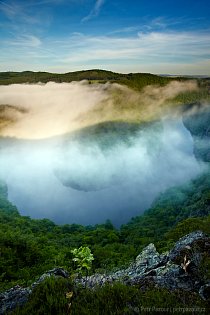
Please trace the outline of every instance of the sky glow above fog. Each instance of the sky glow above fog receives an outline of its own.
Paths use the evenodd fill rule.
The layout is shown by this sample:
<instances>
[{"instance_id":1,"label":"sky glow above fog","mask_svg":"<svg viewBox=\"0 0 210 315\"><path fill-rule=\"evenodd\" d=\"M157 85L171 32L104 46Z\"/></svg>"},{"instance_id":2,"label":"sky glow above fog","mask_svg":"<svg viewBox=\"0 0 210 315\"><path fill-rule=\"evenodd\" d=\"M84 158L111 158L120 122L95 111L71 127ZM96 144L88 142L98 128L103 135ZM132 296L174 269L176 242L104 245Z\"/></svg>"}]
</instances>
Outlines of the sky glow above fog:
<instances>
[{"instance_id":1,"label":"sky glow above fog","mask_svg":"<svg viewBox=\"0 0 210 315\"><path fill-rule=\"evenodd\" d=\"M0 71L22 71L26 70L60 72L65 72L89 69L103 69L121 72L143 72L177 74L191 74L210 75L210 13L208 0L197 1L179 0L174 1L140 0L125 1L95 0L48 0L44 1L32 0L0 0L0 44L1 48L0 57Z\"/></svg>"}]
</instances>

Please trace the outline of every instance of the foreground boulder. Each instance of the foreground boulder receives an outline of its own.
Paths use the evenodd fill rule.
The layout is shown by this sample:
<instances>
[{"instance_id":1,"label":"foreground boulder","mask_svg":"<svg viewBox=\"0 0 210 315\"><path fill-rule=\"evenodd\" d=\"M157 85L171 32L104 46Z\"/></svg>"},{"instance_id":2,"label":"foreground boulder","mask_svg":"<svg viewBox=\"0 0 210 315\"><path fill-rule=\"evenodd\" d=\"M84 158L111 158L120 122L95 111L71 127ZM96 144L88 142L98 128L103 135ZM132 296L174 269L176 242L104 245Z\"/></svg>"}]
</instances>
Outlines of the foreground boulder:
<instances>
[{"instance_id":1,"label":"foreground boulder","mask_svg":"<svg viewBox=\"0 0 210 315\"><path fill-rule=\"evenodd\" d=\"M19 306L22 306L27 302L30 295L33 291L33 289L47 278L53 276L58 277L58 276L66 278L68 278L68 272L61 268L55 268L51 270L42 275L36 282L34 282L30 288L23 288L18 285L2 293L0 293L0 314L4 314L8 312L13 310Z\"/></svg>"},{"instance_id":2,"label":"foreground boulder","mask_svg":"<svg viewBox=\"0 0 210 315\"><path fill-rule=\"evenodd\" d=\"M137 285L143 290L151 286L166 288L170 290L180 289L186 291L197 292L204 301L210 299L210 283L209 279L204 279L199 270L200 263L204 253L208 255L210 252L210 238L201 231L196 231L181 238L168 253L163 254L159 254L153 244L149 244L136 258L134 262L127 268L122 270L108 274L94 274L90 276L75 279L75 285L82 285L83 287L94 288L98 286L102 286L107 283L121 282L127 285ZM17 306L21 306L26 303L30 295L33 294L33 289L47 278L53 276L67 278L69 277L68 272L61 268L56 268L45 273L29 288L24 288L17 286L0 294L0 314L4 314L15 309Z\"/></svg>"},{"instance_id":3,"label":"foreground boulder","mask_svg":"<svg viewBox=\"0 0 210 315\"><path fill-rule=\"evenodd\" d=\"M15 309L17 306L21 306L26 303L28 299L30 294L31 294L31 290L28 288L23 288L18 285L0 294L0 314L4 314Z\"/></svg>"},{"instance_id":4,"label":"foreground boulder","mask_svg":"<svg viewBox=\"0 0 210 315\"><path fill-rule=\"evenodd\" d=\"M185 236L178 241L169 253L163 254L159 254L155 248L154 244L150 244L137 256L135 261L126 269L115 272L107 275L103 274L95 274L86 278L76 279L77 283L87 287L92 288L96 286L100 286L106 283L111 283L115 281L119 281L129 285L139 285L142 287L153 284L154 286L166 288L170 290L180 289L190 291L201 292L201 297L206 297L208 290L208 286L205 287L205 282L199 271L199 267L203 254L210 252L210 238L201 231L196 231ZM201 290L202 285L204 289Z\"/></svg>"}]
</instances>

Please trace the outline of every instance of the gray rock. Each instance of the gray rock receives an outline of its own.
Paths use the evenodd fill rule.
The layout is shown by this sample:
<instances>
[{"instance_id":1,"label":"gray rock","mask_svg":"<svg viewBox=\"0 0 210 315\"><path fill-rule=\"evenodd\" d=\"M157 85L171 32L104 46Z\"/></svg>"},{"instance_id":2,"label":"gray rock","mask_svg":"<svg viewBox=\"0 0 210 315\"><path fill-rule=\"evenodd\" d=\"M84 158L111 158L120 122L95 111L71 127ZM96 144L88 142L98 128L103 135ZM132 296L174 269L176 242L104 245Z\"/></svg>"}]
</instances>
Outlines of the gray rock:
<instances>
[{"instance_id":1,"label":"gray rock","mask_svg":"<svg viewBox=\"0 0 210 315\"><path fill-rule=\"evenodd\" d=\"M47 278L52 277L50 276L54 276L58 277L59 276L64 278L68 278L69 276L68 272L65 270L61 268L55 268L51 270L42 275L37 281L32 284L31 288L33 289Z\"/></svg>"},{"instance_id":2,"label":"gray rock","mask_svg":"<svg viewBox=\"0 0 210 315\"><path fill-rule=\"evenodd\" d=\"M5 314L6 312L14 310L16 307L21 306L27 302L28 298L31 293L31 290L28 288L23 288L17 285L17 286L14 287L0 294L0 314Z\"/></svg>"},{"instance_id":3,"label":"gray rock","mask_svg":"<svg viewBox=\"0 0 210 315\"><path fill-rule=\"evenodd\" d=\"M137 256L135 264L137 269L140 269L140 273L141 272L141 268L142 269L149 270L157 267L160 263L161 262L161 258L159 254L156 250L155 246L151 242L142 252L142 253Z\"/></svg>"},{"instance_id":4,"label":"gray rock","mask_svg":"<svg viewBox=\"0 0 210 315\"><path fill-rule=\"evenodd\" d=\"M203 300L210 300L210 282L200 287L199 292L200 295Z\"/></svg>"},{"instance_id":5,"label":"gray rock","mask_svg":"<svg viewBox=\"0 0 210 315\"><path fill-rule=\"evenodd\" d=\"M178 263L181 263L180 259L184 260L183 259L184 255L193 256L191 255L197 252L198 253L199 252L198 250L200 246L199 244L196 250L194 247L194 245L200 241L202 240L205 242L207 238L207 236L201 231L195 231L181 238L175 245L171 251L170 251L168 256L170 261Z\"/></svg>"},{"instance_id":6,"label":"gray rock","mask_svg":"<svg viewBox=\"0 0 210 315\"><path fill-rule=\"evenodd\" d=\"M191 291L198 292L203 283L201 278L200 280L198 269L199 263L202 257L202 252L207 249L210 240L202 231L196 231L185 236L178 241L170 252L160 255L153 244L149 244L136 258L134 262L126 269L115 272L109 275L93 275L87 278L87 281L83 280L77 282L85 286L92 288L96 286L101 286L107 283L112 283L115 281L122 282L128 285L138 285L142 288L145 288L151 285L158 287L163 287L170 290L181 289L187 291ZM188 269L184 270L181 265L184 261L184 256L187 252L192 258L192 253L194 261L190 263ZM203 292L206 292L206 287ZM203 291L201 290L201 296Z\"/></svg>"},{"instance_id":7,"label":"gray rock","mask_svg":"<svg viewBox=\"0 0 210 315\"><path fill-rule=\"evenodd\" d=\"M98 286L102 286L108 283L121 282L127 285L137 285L143 290L151 286L166 288L170 290L180 289L188 291L198 292L204 300L208 299L210 294L210 283L203 280L199 273L198 267L204 252L208 252L210 248L210 238L200 231L196 231L181 238L175 245L170 252L160 255L153 244L149 244L136 258L134 262L126 269L119 270L108 274L96 274L86 277L81 277L77 276L75 280L75 285L81 285L84 287L94 288ZM0 295L0 315L4 314L8 311L15 309L18 305L20 306L27 302L29 295L33 293L33 289L48 277L54 276L68 278L68 274L63 268L55 268L45 273L29 288L23 288L17 286L1 294ZM189 265L189 269L184 270L180 264L183 263L184 255L194 259Z\"/></svg>"},{"instance_id":8,"label":"gray rock","mask_svg":"<svg viewBox=\"0 0 210 315\"><path fill-rule=\"evenodd\" d=\"M21 307L22 306L27 302L29 297L32 293L34 288L42 282L48 277L55 276L55 277L60 276L66 278L68 277L68 272L61 268L55 268L42 275L37 281L33 283L31 287L23 288L18 285L0 294L0 315L6 314L8 312L13 310L19 306Z\"/></svg>"}]
</instances>

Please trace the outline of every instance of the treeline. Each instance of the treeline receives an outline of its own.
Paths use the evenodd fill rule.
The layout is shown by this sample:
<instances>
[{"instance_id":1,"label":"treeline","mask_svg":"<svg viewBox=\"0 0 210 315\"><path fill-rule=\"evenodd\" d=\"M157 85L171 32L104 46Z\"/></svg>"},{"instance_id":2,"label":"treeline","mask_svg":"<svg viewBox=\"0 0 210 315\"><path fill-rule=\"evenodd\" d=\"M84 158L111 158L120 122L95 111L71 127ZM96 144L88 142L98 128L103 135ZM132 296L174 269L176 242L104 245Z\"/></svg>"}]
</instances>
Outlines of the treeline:
<instances>
[{"instance_id":1,"label":"treeline","mask_svg":"<svg viewBox=\"0 0 210 315\"><path fill-rule=\"evenodd\" d=\"M95 82L104 83L108 81L111 82L115 82L128 85L132 88L140 89L147 85L152 85L157 84L162 86L174 80L187 80L184 78L177 78L165 77L151 74L147 73L138 73L122 74L104 70L94 69L96 70L79 71L62 74L43 72L34 72L30 71L18 72L0 72L0 85L6 85L16 83L39 83L37 82L46 83L50 81L61 83L64 82L80 81L83 80L87 80L91 83Z\"/></svg>"},{"instance_id":2,"label":"treeline","mask_svg":"<svg viewBox=\"0 0 210 315\"><path fill-rule=\"evenodd\" d=\"M86 80L98 80L107 81L118 80L125 75L116 73L110 71L96 70L88 70L86 71L81 71L71 72L63 74L44 72L22 71L24 72L0 72L0 84L27 83L37 83L39 82L46 83L50 81L61 83L62 82L66 82Z\"/></svg>"},{"instance_id":3,"label":"treeline","mask_svg":"<svg viewBox=\"0 0 210 315\"><path fill-rule=\"evenodd\" d=\"M25 83L33 84L37 83L41 83L54 82L58 83L87 80L89 84L100 83L102 84L107 82L114 83L122 84L128 86L128 87L138 91L149 85L164 86L173 81L180 81L193 80L189 77L171 77L156 75L148 73L136 73L122 74L103 70L95 69L92 70L86 70L82 71L70 72L62 74L45 72L35 72L31 71L15 72L0 72L0 85L20 84ZM195 102L199 102L203 100L210 100L210 78L192 78L197 81L199 87L198 91L187 92L181 93L174 99L173 98L173 103L180 104L187 104Z\"/></svg>"}]
</instances>

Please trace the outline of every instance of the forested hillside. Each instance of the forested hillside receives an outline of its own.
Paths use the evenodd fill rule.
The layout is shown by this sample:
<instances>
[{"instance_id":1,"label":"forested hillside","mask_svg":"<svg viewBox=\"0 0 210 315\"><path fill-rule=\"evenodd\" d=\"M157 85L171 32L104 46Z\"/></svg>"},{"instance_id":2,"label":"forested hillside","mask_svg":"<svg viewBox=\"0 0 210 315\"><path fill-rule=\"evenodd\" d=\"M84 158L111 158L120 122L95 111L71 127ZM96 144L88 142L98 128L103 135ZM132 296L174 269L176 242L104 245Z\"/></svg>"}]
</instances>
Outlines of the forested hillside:
<instances>
[{"instance_id":1,"label":"forested hillside","mask_svg":"<svg viewBox=\"0 0 210 315\"><path fill-rule=\"evenodd\" d=\"M18 72L0 72L0 83L1 85L17 83L36 83L40 82L45 83L50 81L57 82L66 82L86 80L90 81L90 83L96 81L102 83L109 81L109 82L113 82L124 83L130 86L139 88L148 85L157 84L164 85L174 80L174 78L163 77L151 74L144 73L130 74L121 74L109 71L95 69L93 70L71 72L63 74L43 72L34 72L30 71ZM178 80L185 80L182 78L175 78Z\"/></svg>"},{"instance_id":2,"label":"forested hillside","mask_svg":"<svg viewBox=\"0 0 210 315\"><path fill-rule=\"evenodd\" d=\"M93 226L83 226L75 224L68 224L59 226L47 219L39 220L35 220L20 215L15 207L6 199L6 189L5 185L1 184L0 214L0 230L1 254L0 258L1 286L1 290L8 288L16 283L21 284L29 284L32 280L43 272L56 266L61 266L71 271L73 267L71 249L83 246L89 246L95 258L92 271L103 270L108 270L128 264L140 251L144 247L153 241L160 252L167 249L180 237L192 231L200 229L210 235L210 181L208 172L191 183L181 187L172 189L161 195L151 208L141 216L134 218L127 224L123 225L120 229L116 229L108 219L104 224Z\"/></svg>"},{"instance_id":3,"label":"forested hillside","mask_svg":"<svg viewBox=\"0 0 210 315\"><path fill-rule=\"evenodd\" d=\"M175 97L173 101L178 104L197 102L203 100L209 100L210 98L209 90L210 86L210 79L208 78L173 77L161 76L148 73L133 73L125 74L117 73L104 70L95 69L91 70L86 70L66 73L62 74L57 73L41 72L26 71L20 72L0 72L0 85L18 84L25 83L33 84L38 83L46 83L51 81L58 83L87 80L90 84L99 83L103 84L107 82L120 84L125 85L130 88L139 91L149 85L162 86L166 86L168 83L176 81L183 82L192 80L197 81L198 87L199 87L198 91L184 92Z\"/></svg>"},{"instance_id":4,"label":"forested hillside","mask_svg":"<svg viewBox=\"0 0 210 315\"><path fill-rule=\"evenodd\" d=\"M17 209L7 199L7 190L5 185L1 182L0 195L0 243L1 253L0 257L1 291L16 285L28 286L43 273L55 267L63 267L68 270L70 274L74 274L74 265L72 261L72 249L82 246L87 246L91 249L94 259L91 272L107 272L128 266L144 247L152 242L157 246L159 252L165 251L181 237L187 233L197 230L201 230L210 236L210 197L209 193L210 187L209 172L190 183L179 188L170 189L159 197L151 208L144 215L134 218L127 224L123 225L120 229L116 229L108 219L104 224L93 226L85 226L70 224L59 226L47 219L35 220L20 215ZM186 293L182 291L171 293L164 289L155 289L151 286L150 290L142 291L136 287L130 288L122 284L111 286L106 286L94 292L88 289L74 292L72 314L92 314L93 310L98 314L123 314L132 299L132 308L139 305L149 307L151 300L156 307L170 307L174 305L182 307L190 306L192 302L198 307L205 307L207 312L207 305L196 295ZM74 290L69 282L61 279L49 279L37 287L34 294L25 308L18 310L13 314L37 314L38 309L41 314L52 314L55 309L57 314L67 314L65 294L66 290ZM205 277L207 277L210 264L209 256L204 256L202 263L201 270L205 270ZM104 300L109 299L109 303L104 305L100 312ZM88 312L85 306L86 302L89 308Z\"/></svg>"}]
</instances>

